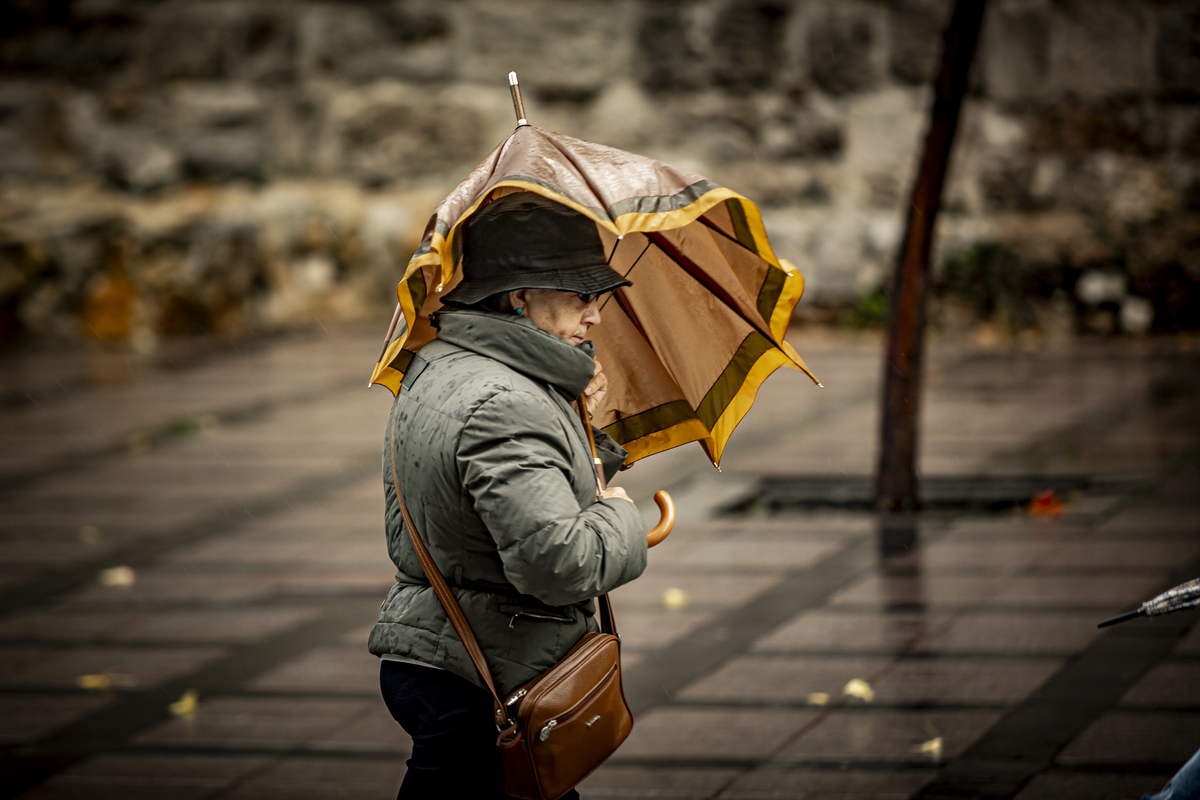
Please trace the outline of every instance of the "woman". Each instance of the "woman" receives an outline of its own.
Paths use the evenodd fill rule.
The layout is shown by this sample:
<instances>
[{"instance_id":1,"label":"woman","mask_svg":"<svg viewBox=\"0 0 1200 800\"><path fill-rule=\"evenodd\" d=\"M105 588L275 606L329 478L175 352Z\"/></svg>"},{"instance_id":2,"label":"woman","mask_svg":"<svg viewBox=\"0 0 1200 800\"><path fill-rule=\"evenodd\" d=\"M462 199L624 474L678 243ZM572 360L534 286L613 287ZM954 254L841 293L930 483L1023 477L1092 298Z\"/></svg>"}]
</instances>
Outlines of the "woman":
<instances>
[{"instance_id":1,"label":"woman","mask_svg":"<svg viewBox=\"0 0 1200 800\"><path fill-rule=\"evenodd\" d=\"M571 401L584 394L590 411L604 394L606 381L585 334L600 321L599 294L630 283L608 267L595 225L585 217L536 194L521 192L495 199L476 212L463 229L462 282L442 299L447 308L437 315L438 336L410 363L394 407L395 437L383 447L388 550L399 571L370 637L369 650L381 656L381 688L390 712L413 738L413 752L399 798L505 796L490 695L430 586L407 537L392 484L391 459L394 451L397 481L418 532L458 600L480 644L502 698L559 661L587 630L598 630L592 598L638 577L646 564L646 529L637 509L622 488L607 489L598 497L592 454ZM596 430L601 459L610 478L624 460L625 450Z\"/></svg>"}]
</instances>

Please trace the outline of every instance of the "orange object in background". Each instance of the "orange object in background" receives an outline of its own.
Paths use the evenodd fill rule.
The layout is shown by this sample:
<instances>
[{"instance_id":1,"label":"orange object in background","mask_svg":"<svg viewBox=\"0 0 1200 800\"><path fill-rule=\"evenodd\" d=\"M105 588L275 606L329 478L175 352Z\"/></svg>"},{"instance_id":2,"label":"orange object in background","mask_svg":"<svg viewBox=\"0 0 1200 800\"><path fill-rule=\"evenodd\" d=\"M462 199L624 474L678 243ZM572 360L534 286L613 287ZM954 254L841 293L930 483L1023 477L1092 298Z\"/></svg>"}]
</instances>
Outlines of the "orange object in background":
<instances>
[{"instance_id":1,"label":"orange object in background","mask_svg":"<svg viewBox=\"0 0 1200 800\"><path fill-rule=\"evenodd\" d=\"M1047 516L1058 518L1062 516L1065 503L1057 497L1053 489L1047 489L1034 497L1027 506L1027 511L1030 516Z\"/></svg>"}]
</instances>

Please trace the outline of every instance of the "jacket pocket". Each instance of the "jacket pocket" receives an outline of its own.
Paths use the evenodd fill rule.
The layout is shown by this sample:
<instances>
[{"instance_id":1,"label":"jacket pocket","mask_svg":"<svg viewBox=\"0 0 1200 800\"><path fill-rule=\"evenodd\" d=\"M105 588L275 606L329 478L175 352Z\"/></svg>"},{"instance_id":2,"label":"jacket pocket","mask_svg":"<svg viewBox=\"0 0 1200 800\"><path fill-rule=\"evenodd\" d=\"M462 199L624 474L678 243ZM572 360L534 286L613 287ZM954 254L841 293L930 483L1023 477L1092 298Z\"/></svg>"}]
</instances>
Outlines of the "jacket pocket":
<instances>
[{"instance_id":1,"label":"jacket pocket","mask_svg":"<svg viewBox=\"0 0 1200 800\"><path fill-rule=\"evenodd\" d=\"M569 613L550 609L531 608L524 605L509 603L501 603L498 607L500 613L509 616L508 629L514 629L518 620L525 620L571 624L576 622L574 615Z\"/></svg>"}]
</instances>

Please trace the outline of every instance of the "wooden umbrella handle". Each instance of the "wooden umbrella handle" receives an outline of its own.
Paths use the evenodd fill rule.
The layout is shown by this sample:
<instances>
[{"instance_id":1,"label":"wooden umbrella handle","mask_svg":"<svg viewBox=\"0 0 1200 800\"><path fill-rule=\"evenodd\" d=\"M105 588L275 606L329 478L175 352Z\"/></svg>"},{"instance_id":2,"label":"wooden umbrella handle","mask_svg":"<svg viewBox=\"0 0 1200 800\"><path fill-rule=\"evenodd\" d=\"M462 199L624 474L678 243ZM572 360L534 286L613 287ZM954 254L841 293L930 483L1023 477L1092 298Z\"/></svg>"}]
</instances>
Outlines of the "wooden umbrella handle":
<instances>
[{"instance_id":1,"label":"wooden umbrella handle","mask_svg":"<svg viewBox=\"0 0 1200 800\"><path fill-rule=\"evenodd\" d=\"M654 499L659 508L661 515L660 522L649 531L647 535L649 547L654 547L665 539L671 532L675 523L675 507L672 499L666 491L659 491L654 494Z\"/></svg>"},{"instance_id":2,"label":"wooden umbrella handle","mask_svg":"<svg viewBox=\"0 0 1200 800\"><path fill-rule=\"evenodd\" d=\"M660 510L660 521L647 533L648 547L653 547L665 539L671 532L675 523L675 507L672 499L666 491L659 491L654 494L654 499ZM585 431L592 455L599 491L606 489L606 481L592 430L585 397L581 396L576 402L576 408Z\"/></svg>"}]
</instances>

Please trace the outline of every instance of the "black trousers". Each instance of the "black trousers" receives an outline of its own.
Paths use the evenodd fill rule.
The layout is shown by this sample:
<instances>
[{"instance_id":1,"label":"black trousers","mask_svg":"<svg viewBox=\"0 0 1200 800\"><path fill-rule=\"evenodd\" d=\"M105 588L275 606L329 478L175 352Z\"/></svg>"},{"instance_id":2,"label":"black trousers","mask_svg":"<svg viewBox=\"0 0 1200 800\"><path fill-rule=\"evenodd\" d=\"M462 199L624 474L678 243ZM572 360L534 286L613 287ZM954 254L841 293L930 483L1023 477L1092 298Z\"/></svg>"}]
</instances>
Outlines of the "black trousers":
<instances>
[{"instance_id":1,"label":"black trousers","mask_svg":"<svg viewBox=\"0 0 1200 800\"><path fill-rule=\"evenodd\" d=\"M461 678L446 671L400 662L382 660L380 674L381 691L390 713L413 739L413 750L397 800L442 800L446 798L470 798L474 800L505 800L500 750L494 745L498 733L492 720L493 704L489 694ZM579 794L572 789L563 800L578 800Z\"/></svg>"}]
</instances>

